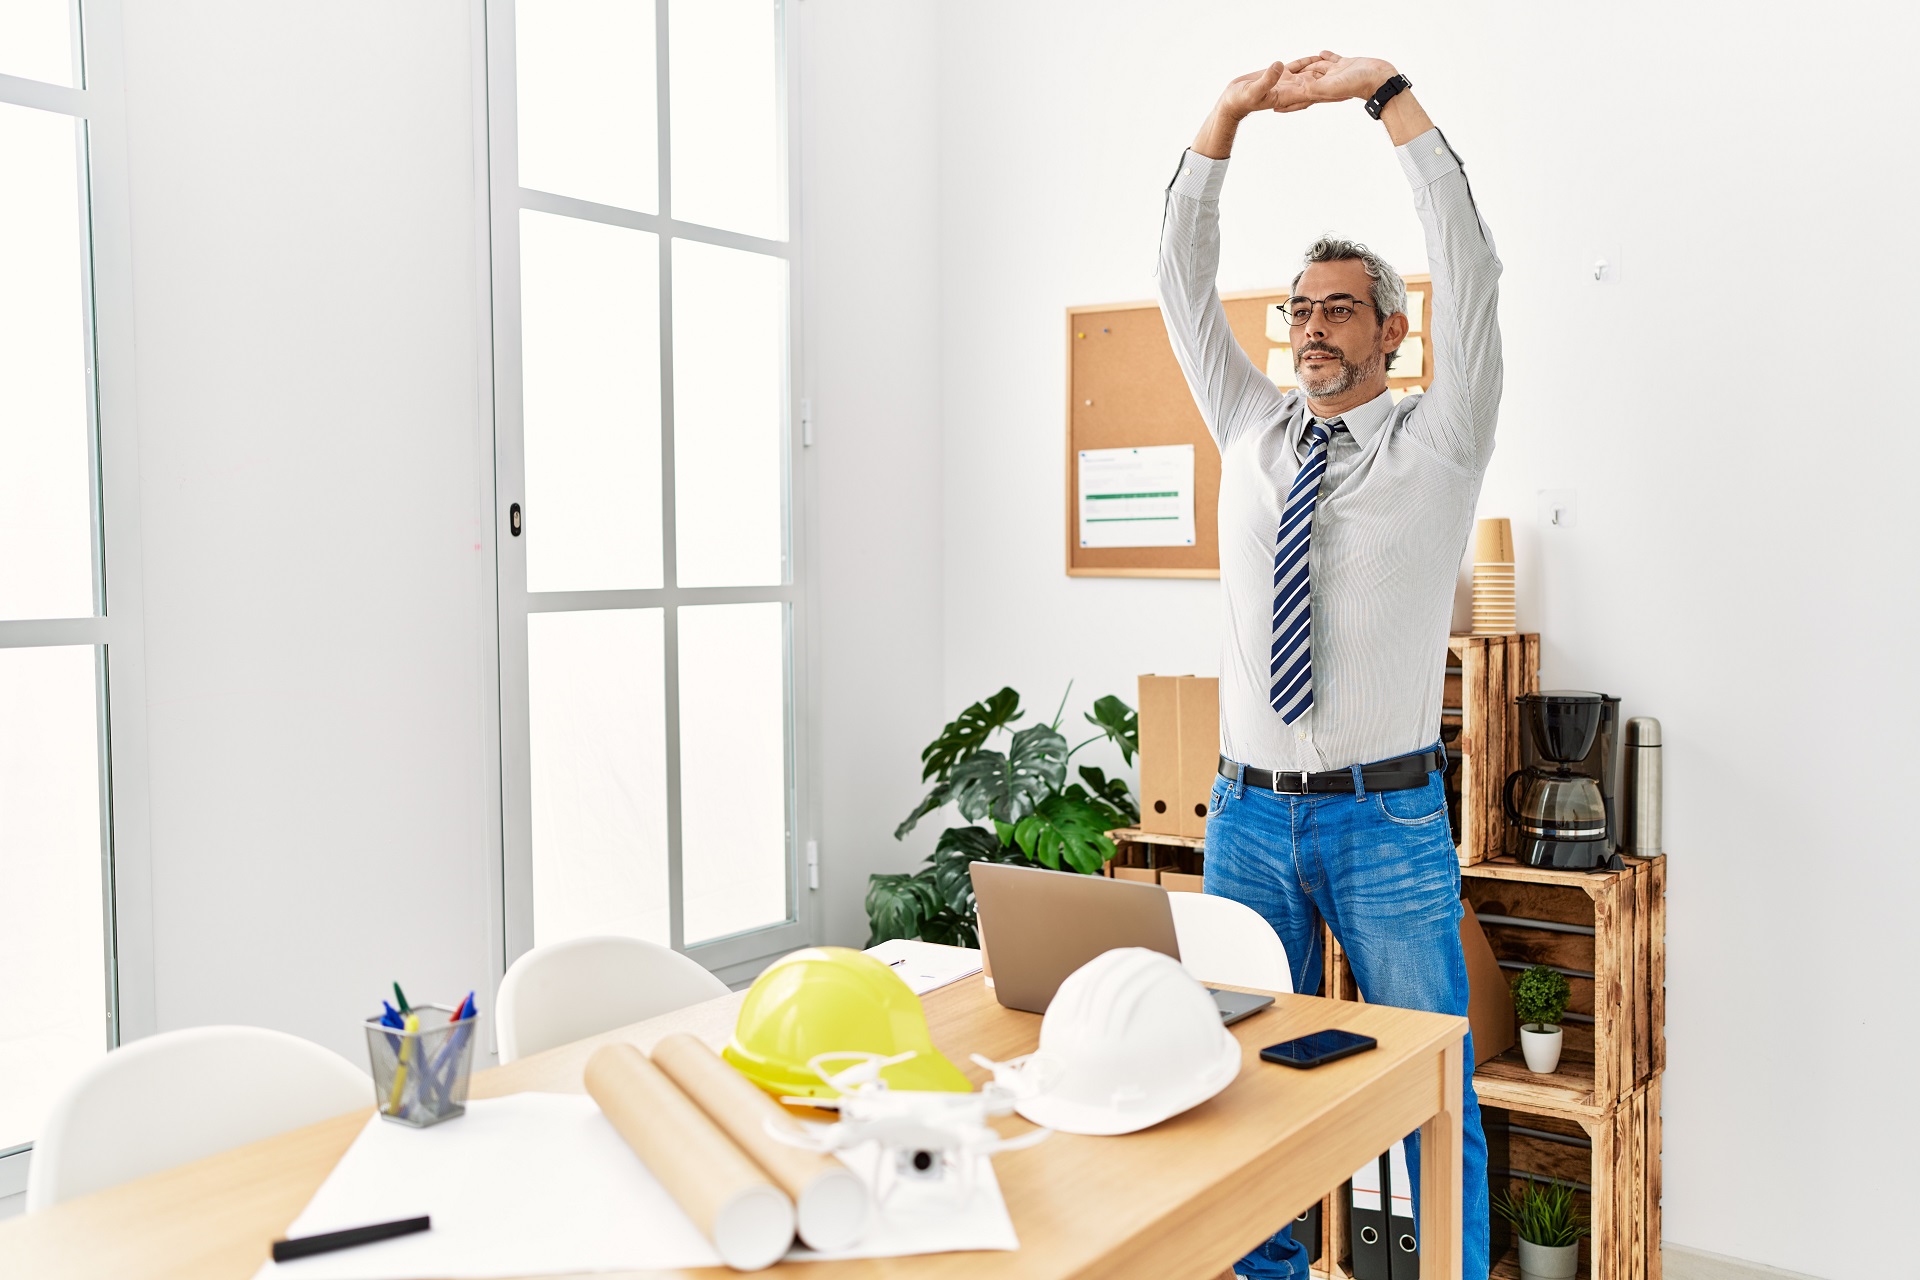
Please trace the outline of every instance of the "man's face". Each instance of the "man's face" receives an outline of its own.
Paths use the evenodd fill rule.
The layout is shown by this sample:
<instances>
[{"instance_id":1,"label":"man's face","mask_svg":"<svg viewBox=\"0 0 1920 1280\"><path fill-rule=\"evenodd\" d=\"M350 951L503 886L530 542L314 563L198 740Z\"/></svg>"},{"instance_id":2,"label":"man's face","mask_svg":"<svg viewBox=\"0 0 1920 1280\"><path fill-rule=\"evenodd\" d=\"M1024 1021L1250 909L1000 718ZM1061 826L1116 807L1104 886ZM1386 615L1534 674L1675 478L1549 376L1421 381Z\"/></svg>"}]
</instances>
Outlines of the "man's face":
<instances>
[{"instance_id":1,"label":"man's face","mask_svg":"<svg viewBox=\"0 0 1920 1280\"><path fill-rule=\"evenodd\" d=\"M1309 398L1330 398L1375 381L1384 382L1387 328L1372 306L1372 282L1362 262L1355 259L1309 264L1293 290L1295 295L1319 300L1342 294L1367 305L1356 305L1352 318L1342 325L1329 323L1323 307L1314 306L1311 319L1304 325L1293 329L1291 346L1297 381Z\"/></svg>"}]
</instances>

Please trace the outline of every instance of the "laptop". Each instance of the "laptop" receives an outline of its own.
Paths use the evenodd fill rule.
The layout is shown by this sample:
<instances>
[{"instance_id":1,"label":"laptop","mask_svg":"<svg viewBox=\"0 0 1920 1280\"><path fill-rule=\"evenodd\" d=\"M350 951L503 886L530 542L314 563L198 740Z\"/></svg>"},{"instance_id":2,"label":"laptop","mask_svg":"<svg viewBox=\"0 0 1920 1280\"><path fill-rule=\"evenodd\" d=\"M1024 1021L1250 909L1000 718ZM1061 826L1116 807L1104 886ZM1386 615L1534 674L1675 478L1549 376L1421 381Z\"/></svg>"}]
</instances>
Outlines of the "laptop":
<instances>
[{"instance_id":1,"label":"laptop","mask_svg":"<svg viewBox=\"0 0 1920 1280\"><path fill-rule=\"evenodd\" d=\"M1065 977L1107 950L1139 946L1181 959L1168 891L1155 884L978 861L970 866L983 947L988 948L995 993L1003 1007L1043 1014ZM1207 988L1227 1026L1271 1005L1274 997Z\"/></svg>"}]
</instances>

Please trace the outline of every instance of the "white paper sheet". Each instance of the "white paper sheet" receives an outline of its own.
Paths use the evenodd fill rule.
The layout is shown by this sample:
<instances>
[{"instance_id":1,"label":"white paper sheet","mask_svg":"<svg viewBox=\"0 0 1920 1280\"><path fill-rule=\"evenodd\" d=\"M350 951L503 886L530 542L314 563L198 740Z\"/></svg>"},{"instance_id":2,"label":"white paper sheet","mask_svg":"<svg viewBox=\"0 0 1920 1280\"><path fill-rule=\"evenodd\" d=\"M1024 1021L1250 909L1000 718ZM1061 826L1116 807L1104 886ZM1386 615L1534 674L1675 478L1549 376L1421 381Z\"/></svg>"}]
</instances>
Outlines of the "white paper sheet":
<instances>
[{"instance_id":1,"label":"white paper sheet","mask_svg":"<svg viewBox=\"0 0 1920 1280\"><path fill-rule=\"evenodd\" d=\"M374 1116L288 1232L294 1237L426 1214L434 1221L428 1232L283 1264L265 1263L254 1280L427 1280L719 1266L718 1254L585 1095L526 1093L468 1103L467 1115L418 1132ZM981 1159L971 1201L962 1207L938 1199L939 1186L903 1184L860 1247L830 1256L794 1249L790 1258L894 1256L964 1250L1012 1250L1019 1245L989 1161ZM846 1160L863 1178L871 1177L872 1154L855 1150Z\"/></svg>"},{"instance_id":2,"label":"white paper sheet","mask_svg":"<svg viewBox=\"0 0 1920 1280\"><path fill-rule=\"evenodd\" d=\"M893 967L918 996L966 977L981 973L983 969L982 952L977 949L956 947L905 939L892 939L866 949L866 953Z\"/></svg>"},{"instance_id":3,"label":"white paper sheet","mask_svg":"<svg viewBox=\"0 0 1920 1280\"><path fill-rule=\"evenodd\" d=\"M1195 541L1194 452L1191 444L1078 451L1079 510L1079 544L1084 547L1193 546Z\"/></svg>"}]
</instances>

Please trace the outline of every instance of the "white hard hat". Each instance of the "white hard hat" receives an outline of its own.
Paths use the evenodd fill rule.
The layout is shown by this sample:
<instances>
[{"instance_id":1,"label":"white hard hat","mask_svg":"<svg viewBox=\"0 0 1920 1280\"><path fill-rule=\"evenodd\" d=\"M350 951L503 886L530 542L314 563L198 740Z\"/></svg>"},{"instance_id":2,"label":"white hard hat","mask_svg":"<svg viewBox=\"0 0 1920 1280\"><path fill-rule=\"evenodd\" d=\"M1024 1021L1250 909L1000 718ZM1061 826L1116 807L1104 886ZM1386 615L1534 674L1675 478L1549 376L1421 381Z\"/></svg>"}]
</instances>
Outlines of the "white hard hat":
<instances>
[{"instance_id":1,"label":"white hard hat","mask_svg":"<svg viewBox=\"0 0 1920 1280\"><path fill-rule=\"evenodd\" d=\"M1222 1026L1218 1009L1208 992L1173 958L1141 947L1105 951L1062 982L1043 1019L1038 1058L1052 1061L1059 1079L1046 1091L1018 1103L1017 1112L1037 1125L1082 1135L1117 1135L1144 1129L1198 1105L1222 1091L1239 1073L1243 1054L1235 1037Z\"/></svg>"}]
</instances>

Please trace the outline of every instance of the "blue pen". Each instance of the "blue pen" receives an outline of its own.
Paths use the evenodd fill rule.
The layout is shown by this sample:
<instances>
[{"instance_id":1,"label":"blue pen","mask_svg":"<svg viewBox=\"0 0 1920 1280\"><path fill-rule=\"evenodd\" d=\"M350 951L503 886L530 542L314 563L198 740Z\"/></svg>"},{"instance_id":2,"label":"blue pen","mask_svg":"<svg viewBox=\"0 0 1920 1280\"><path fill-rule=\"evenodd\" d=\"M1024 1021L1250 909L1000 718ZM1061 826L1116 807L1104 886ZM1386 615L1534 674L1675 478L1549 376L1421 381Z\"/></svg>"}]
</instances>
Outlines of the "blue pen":
<instances>
[{"instance_id":1,"label":"blue pen","mask_svg":"<svg viewBox=\"0 0 1920 1280\"><path fill-rule=\"evenodd\" d=\"M449 1066L449 1059L455 1059L470 1033L471 1027L462 1024L453 1033L432 1062L431 1073L438 1085L443 1104L450 1102L454 1067ZM452 1022L470 1023L477 1014L473 992L469 993L456 1009Z\"/></svg>"}]
</instances>

